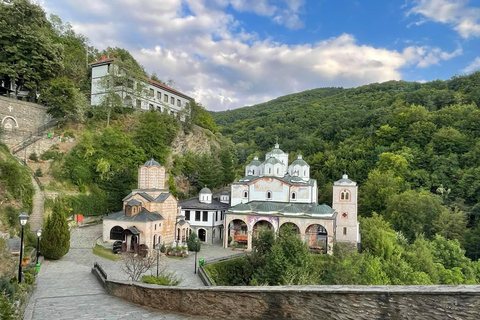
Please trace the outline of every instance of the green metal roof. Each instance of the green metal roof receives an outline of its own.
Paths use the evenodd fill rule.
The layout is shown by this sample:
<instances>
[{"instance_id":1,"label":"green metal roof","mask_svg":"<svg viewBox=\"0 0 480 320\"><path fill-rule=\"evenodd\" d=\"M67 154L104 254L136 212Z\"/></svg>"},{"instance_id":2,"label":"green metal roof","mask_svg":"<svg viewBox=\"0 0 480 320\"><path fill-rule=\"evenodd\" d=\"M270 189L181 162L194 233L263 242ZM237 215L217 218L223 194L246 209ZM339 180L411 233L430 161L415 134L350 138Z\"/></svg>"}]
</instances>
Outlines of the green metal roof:
<instances>
[{"instance_id":1,"label":"green metal roof","mask_svg":"<svg viewBox=\"0 0 480 320\"><path fill-rule=\"evenodd\" d=\"M270 202L263 202L256 208L258 211L265 212L274 212L278 211L278 209L276 205L274 203Z\"/></svg>"},{"instance_id":2,"label":"green metal roof","mask_svg":"<svg viewBox=\"0 0 480 320\"><path fill-rule=\"evenodd\" d=\"M250 205L243 203L241 203L231 208L230 209L230 210L235 211L251 211L251 209Z\"/></svg>"},{"instance_id":3,"label":"green metal roof","mask_svg":"<svg viewBox=\"0 0 480 320\"><path fill-rule=\"evenodd\" d=\"M265 164L281 164L283 163L279 160L273 157L269 158L269 159L265 161Z\"/></svg>"},{"instance_id":4,"label":"green metal roof","mask_svg":"<svg viewBox=\"0 0 480 320\"><path fill-rule=\"evenodd\" d=\"M312 207L309 211L309 213L314 214L330 214L334 213L334 210L332 208L325 204L321 204L323 205L319 205Z\"/></svg>"}]
</instances>

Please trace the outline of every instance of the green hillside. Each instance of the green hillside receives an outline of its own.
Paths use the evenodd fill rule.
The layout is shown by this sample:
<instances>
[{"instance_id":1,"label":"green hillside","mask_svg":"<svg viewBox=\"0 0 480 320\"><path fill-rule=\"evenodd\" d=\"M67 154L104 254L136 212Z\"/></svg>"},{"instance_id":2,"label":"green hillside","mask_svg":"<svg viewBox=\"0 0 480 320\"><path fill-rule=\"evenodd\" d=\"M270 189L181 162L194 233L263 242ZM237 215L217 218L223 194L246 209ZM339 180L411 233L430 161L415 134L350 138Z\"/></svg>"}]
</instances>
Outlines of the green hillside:
<instances>
[{"instance_id":1,"label":"green hillside","mask_svg":"<svg viewBox=\"0 0 480 320\"><path fill-rule=\"evenodd\" d=\"M236 144L240 175L244 165L256 155L263 156L273 145L277 139L283 151L290 152L290 159L301 153L310 165L313 178L317 179L320 187L320 202L331 203L331 183L345 172L360 184L360 215L369 218L374 211L380 214L397 230L402 232L410 242L423 235L431 239L437 232L449 238L458 238L467 250L467 255L476 259L480 254L476 244L480 237L480 229L477 224L480 213L480 184L476 178L480 172L480 111L478 107L480 95L480 71L467 76L458 76L446 81L439 80L422 84L413 82L393 81L372 84L350 89L334 88L322 88L289 95L258 105L222 112L212 113L221 131Z\"/></svg>"}]
</instances>

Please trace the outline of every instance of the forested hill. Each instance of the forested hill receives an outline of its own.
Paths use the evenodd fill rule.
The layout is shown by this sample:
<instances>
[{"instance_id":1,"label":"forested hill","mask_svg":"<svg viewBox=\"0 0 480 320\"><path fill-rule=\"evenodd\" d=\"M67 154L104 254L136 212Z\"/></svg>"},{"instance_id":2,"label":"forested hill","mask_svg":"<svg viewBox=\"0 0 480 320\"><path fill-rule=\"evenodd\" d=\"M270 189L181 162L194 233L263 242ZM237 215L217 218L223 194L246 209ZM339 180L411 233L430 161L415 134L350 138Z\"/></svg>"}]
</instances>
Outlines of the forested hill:
<instances>
[{"instance_id":1,"label":"forested hill","mask_svg":"<svg viewBox=\"0 0 480 320\"><path fill-rule=\"evenodd\" d=\"M282 150L290 153L290 161L301 152L310 165L313 177L318 180L320 191L320 202L331 203L331 182L338 179L346 171L352 179L358 181L360 186L360 214L367 217L376 212L387 218L394 228L412 240L421 234L431 237L438 232L446 232L439 221L442 210L448 210L452 216L444 216L442 221L459 240L469 246L463 235L467 226L471 236L480 241L480 227L473 231L480 213L480 206L476 204L480 199L480 132L480 71L470 75L454 77L446 81L439 80L422 84L414 82L394 81L348 89L336 88L322 88L289 95L259 105L213 114L223 134L231 138L236 145L239 163L243 164L271 149L277 138ZM469 251L471 258L479 256Z\"/></svg>"}]
</instances>

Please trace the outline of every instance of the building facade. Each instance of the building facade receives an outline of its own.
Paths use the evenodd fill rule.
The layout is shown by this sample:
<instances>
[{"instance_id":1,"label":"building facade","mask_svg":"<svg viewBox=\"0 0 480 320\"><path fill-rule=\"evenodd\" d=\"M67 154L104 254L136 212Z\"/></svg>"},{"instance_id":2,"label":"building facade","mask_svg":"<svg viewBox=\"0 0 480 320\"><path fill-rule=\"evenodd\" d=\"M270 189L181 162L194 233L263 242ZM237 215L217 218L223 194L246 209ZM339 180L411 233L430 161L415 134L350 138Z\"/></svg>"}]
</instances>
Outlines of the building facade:
<instances>
[{"instance_id":1,"label":"building facade","mask_svg":"<svg viewBox=\"0 0 480 320\"><path fill-rule=\"evenodd\" d=\"M209 244L222 243L223 235L223 227L224 215L229 206L228 195L222 193L220 201L213 199L211 190L207 188L203 188L199 193L199 197L186 200L179 202L179 206L181 207L181 213L185 220L190 223L190 229L197 233L200 241Z\"/></svg>"},{"instance_id":2,"label":"building facade","mask_svg":"<svg viewBox=\"0 0 480 320\"><path fill-rule=\"evenodd\" d=\"M316 180L310 178L310 167L301 155L289 165L288 154L284 153L277 143L274 149L265 155L265 162L260 162L257 157L245 167L245 177L231 185L231 206L226 212L224 224L224 237L223 246L228 247L230 238L233 242L245 245L250 250L252 246L252 239L257 235L260 228L271 228L277 233L281 227L288 227L295 231L307 244L313 250L332 253L334 241L345 242L356 246L360 242L357 217L357 188L356 183L348 179L347 175L334 183L333 208L325 204L318 205L318 192Z\"/></svg>"},{"instance_id":3,"label":"building facade","mask_svg":"<svg viewBox=\"0 0 480 320\"><path fill-rule=\"evenodd\" d=\"M128 107L146 111L151 110L155 110L173 115L183 120L185 115L181 112L185 110L186 104L194 99L175 89L169 87L159 82L146 78L141 81L128 81L119 86L112 83L114 80L110 81L109 76L116 74L122 74L122 70L118 70L118 66L114 64L115 58L106 58L103 55L102 60L91 63L92 73L91 98L91 105L97 105L101 104L106 94L107 88L112 88L120 97L125 107ZM141 89L138 89L140 85Z\"/></svg>"},{"instance_id":4,"label":"building facade","mask_svg":"<svg viewBox=\"0 0 480 320\"><path fill-rule=\"evenodd\" d=\"M184 220L180 213L176 198L168 192L166 185L165 168L152 159L139 167L138 176L138 188L133 191L123 199L123 210L105 217L103 221L103 242L111 242L119 240L124 243L124 250L129 251L138 252L139 248L154 249L157 243L169 245L175 242L185 242L187 237L190 232L190 224Z\"/></svg>"}]
</instances>

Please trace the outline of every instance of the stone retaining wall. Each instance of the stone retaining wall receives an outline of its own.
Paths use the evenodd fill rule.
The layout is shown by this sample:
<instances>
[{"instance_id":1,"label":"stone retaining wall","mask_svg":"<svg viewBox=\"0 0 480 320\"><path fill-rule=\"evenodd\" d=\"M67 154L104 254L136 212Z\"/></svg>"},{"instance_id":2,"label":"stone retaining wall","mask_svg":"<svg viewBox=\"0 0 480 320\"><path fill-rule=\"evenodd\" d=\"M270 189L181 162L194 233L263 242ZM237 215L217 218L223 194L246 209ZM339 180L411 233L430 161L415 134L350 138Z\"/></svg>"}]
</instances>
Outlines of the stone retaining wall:
<instances>
[{"instance_id":1,"label":"stone retaining wall","mask_svg":"<svg viewBox=\"0 0 480 320\"><path fill-rule=\"evenodd\" d=\"M317 286L241 287L199 287L195 288L175 287L163 287L155 285L122 281L105 280L104 285L109 293L119 298L164 312L179 313L190 316L203 316L209 319L320 319L345 320L397 320L401 319L430 320L457 319L462 320L476 320L480 318L480 286Z\"/></svg>"}]
</instances>

